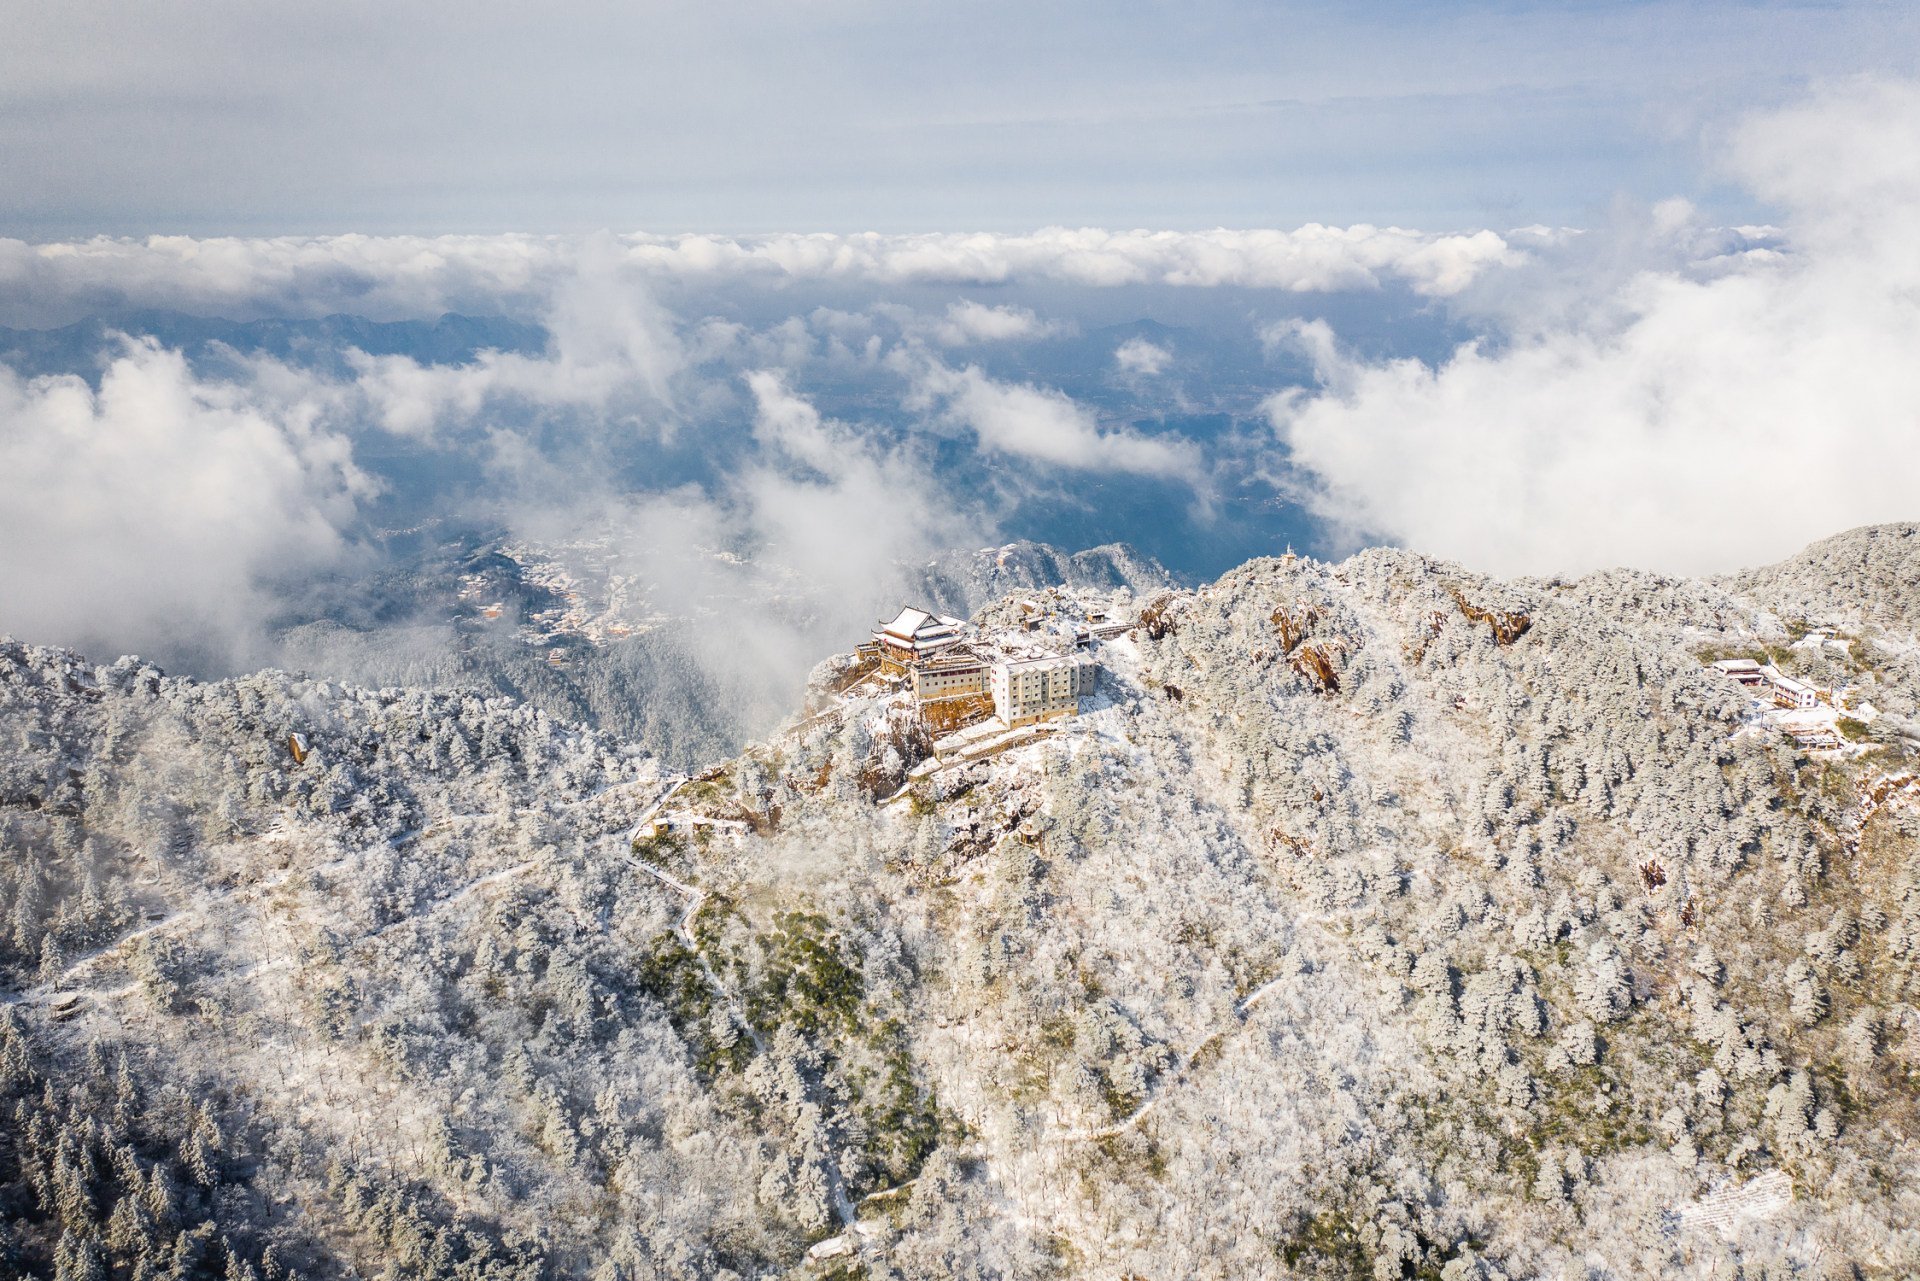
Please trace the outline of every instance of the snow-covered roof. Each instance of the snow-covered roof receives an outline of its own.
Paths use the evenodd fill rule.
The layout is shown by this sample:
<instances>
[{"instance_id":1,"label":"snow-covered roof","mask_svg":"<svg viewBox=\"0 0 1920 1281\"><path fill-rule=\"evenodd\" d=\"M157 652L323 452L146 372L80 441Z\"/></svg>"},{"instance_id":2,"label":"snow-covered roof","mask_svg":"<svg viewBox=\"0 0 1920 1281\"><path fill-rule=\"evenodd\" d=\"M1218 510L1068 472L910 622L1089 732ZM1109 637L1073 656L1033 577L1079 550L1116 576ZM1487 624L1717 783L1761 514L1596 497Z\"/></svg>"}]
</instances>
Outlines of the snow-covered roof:
<instances>
[{"instance_id":1,"label":"snow-covered roof","mask_svg":"<svg viewBox=\"0 0 1920 1281\"><path fill-rule=\"evenodd\" d=\"M961 638L962 620L934 615L928 611L907 607L895 619L872 633L875 639L881 643L922 653L940 649L957 643Z\"/></svg>"},{"instance_id":2,"label":"snow-covered roof","mask_svg":"<svg viewBox=\"0 0 1920 1281\"><path fill-rule=\"evenodd\" d=\"M1053 670L1066 667L1085 666L1092 666L1094 661L1084 655L1058 655L1027 659L1012 659L996 665L1013 674Z\"/></svg>"},{"instance_id":3,"label":"snow-covered roof","mask_svg":"<svg viewBox=\"0 0 1920 1281\"><path fill-rule=\"evenodd\" d=\"M922 627L935 619L929 612L908 607L902 609L897 617L890 623L883 625L882 633L911 640Z\"/></svg>"},{"instance_id":4,"label":"snow-covered roof","mask_svg":"<svg viewBox=\"0 0 1920 1281\"><path fill-rule=\"evenodd\" d=\"M1815 687L1787 676L1776 669L1769 669L1767 673L1769 681L1774 687L1791 694L1817 694Z\"/></svg>"}]
</instances>

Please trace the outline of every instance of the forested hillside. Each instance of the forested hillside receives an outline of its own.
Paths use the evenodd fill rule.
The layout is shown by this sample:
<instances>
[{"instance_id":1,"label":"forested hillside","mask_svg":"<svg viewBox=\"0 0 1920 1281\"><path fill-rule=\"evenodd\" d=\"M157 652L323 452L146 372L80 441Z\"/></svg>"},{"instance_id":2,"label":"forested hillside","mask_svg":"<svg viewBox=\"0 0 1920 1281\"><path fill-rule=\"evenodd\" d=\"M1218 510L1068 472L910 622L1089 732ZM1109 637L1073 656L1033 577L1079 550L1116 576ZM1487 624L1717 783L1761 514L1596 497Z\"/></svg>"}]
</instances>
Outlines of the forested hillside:
<instances>
[{"instance_id":1,"label":"forested hillside","mask_svg":"<svg viewBox=\"0 0 1920 1281\"><path fill-rule=\"evenodd\" d=\"M1898 1277L1920 1271L1920 978L1919 662L1899 528L1832 539L1784 566L1714 583L1619 570L1570 581L1498 581L1405 551L1251 562L1207 586L1140 597L1132 633L1093 645L1101 683L1080 714L992 756L943 755L893 695L823 663L803 712L729 763L685 780L634 745L501 697L341 686L271 672L207 685L13 642L0 647L0 1268L59 1278L692 1277ZM1764 655L1881 713L1836 751L1808 752L1757 720L1745 691L1703 664ZM1085 616L1083 593L1023 589L980 617ZM1844 644L1785 648L1824 621Z\"/></svg>"}]
</instances>

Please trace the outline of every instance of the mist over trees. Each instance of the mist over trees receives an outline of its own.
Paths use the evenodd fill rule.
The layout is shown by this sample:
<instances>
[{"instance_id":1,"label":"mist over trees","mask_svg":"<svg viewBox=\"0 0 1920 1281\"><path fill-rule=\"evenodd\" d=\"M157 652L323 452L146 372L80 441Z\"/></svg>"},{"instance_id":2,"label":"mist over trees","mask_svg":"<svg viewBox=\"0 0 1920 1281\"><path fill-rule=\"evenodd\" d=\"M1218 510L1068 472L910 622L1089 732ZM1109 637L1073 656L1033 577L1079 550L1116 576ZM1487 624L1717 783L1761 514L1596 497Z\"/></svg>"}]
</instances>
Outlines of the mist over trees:
<instances>
[{"instance_id":1,"label":"mist over trees","mask_svg":"<svg viewBox=\"0 0 1920 1281\"><path fill-rule=\"evenodd\" d=\"M279 665L352 684L475 688L525 701L563 720L584 722L641 745L670 768L700 768L726 758L776 726L800 697L807 671L820 656L807 643L851 645L866 638L863 630L832 632L817 602L752 578L735 583L716 573L707 615L670 618L631 635L595 643L563 636L557 645L530 642L509 624L491 623L457 593L461 577L486 576L485 598L505 602L516 617L556 603L553 593L526 581L522 567L477 536L395 552L399 566L364 580L301 588L300 608L316 617L279 629L268 651ZM874 614L901 598L962 618L1008 593L1062 584L1088 590L1148 593L1175 585L1165 568L1121 543L1070 554L1048 545L1019 540L996 548L945 551L921 564L896 564L891 579L872 588ZM743 634L757 629L783 638L778 646L742 644ZM452 616L454 623L420 621L436 612ZM565 657L562 663L549 662L554 647Z\"/></svg>"}]
</instances>

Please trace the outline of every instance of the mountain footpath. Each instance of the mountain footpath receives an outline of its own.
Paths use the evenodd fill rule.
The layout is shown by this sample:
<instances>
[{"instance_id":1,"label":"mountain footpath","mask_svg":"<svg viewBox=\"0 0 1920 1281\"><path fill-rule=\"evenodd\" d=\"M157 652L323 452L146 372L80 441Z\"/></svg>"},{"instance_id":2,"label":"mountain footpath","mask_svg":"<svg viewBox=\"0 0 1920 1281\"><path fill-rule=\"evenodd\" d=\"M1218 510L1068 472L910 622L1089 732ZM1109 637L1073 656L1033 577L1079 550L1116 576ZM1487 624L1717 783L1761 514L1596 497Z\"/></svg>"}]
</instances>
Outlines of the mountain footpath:
<instances>
[{"instance_id":1,"label":"mountain footpath","mask_svg":"<svg viewBox=\"0 0 1920 1281\"><path fill-rule=\"evenodd\" d=\"M1707 582L1618 569L1573 580L1496 580L1406 551L1252 561L1208 585L1135 597L1130 632L1093 642L1100 683L1081 711L990 754L941 751L897 691L824 662L799 713L732 761L687 778L632 743L476 692L351 688L276 672L205 684L8 641L0 661L0 1268L60 1278L438 1276L479 1278L1012 1277L1894 1277L1919 1271L1920 991L1920 657L1906 572L1920 529L1886 525L1839 536L1771 569ZM1871 709L1833 750L1801 749L1708 661L1757 656ZM1068 587L1018 590L980 610L983 626L1112 610L1106 569Z\"/></svg>"}]
</instances>

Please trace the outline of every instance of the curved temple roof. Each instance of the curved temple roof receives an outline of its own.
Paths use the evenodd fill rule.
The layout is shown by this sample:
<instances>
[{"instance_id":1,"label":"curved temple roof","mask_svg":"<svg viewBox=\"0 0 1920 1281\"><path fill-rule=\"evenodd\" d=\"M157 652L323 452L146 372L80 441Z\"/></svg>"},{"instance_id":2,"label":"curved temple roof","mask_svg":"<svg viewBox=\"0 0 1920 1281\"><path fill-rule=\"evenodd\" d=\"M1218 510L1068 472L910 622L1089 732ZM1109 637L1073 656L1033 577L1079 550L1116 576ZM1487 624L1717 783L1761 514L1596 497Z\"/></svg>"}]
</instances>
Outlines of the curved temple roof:
<instances>
[{"instance_id":1,"label":"curved temple roof","mask_svg":"<svg viewBox=\"0 0 1920 1281\"><path fill-rule=\"evenodd\" d=\"M903 609L895 619L872 633L876 641L895 648L907 650L915 654L927 654L956 644L962 639L961 628L965 626L964 620L931 614L927 611L909 607Z\"/></svg>"}]
</instances>

